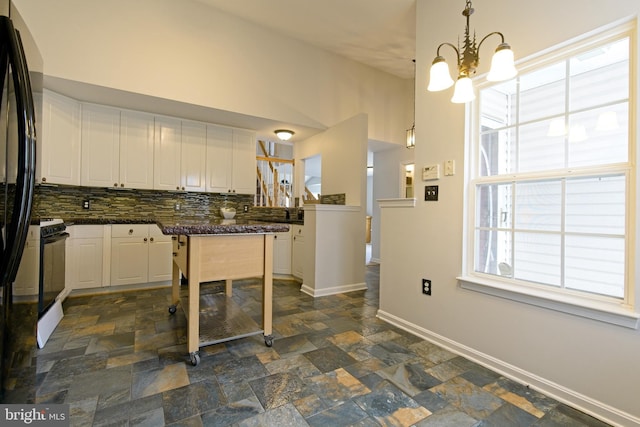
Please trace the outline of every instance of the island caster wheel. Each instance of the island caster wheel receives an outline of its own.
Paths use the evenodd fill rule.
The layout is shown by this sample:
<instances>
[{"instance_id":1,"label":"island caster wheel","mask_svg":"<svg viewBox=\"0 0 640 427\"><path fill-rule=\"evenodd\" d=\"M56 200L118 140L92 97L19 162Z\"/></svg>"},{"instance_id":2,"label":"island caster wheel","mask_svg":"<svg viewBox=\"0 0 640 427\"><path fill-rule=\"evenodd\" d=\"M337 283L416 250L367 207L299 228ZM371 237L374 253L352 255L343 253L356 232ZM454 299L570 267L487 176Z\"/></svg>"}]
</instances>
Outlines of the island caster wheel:
<instances>
[{"instance_id":1,"label":"island caster wheel","mask_svg":"<svg viewBox=\"0 0 640 427\"><path fill-rule=\"evenodd\" d=\"M273 343L273 336L269 335L267 336L265 336L265 345L268 347L272 347Z\"/></svg>"},{"instance_id":2,"label":"island caster wheel","mask_svg":"<svg viewBox=\"0 0 640 427\"><path fill-rule=\"evenodd\" d=\"M171 314L175 314L177 309L176 306L177 305L170 305L168 309L169 313Z\"/></svg>"},{"instance_id":3,"label":"island caster wheel","mask_svg":"<svg viewBox=\"0 0 640 427\"><path fill-rule=\"evenodd\" d=\"M200 360L199 354L196 352L192 352L194 353L190 353L190 361L193 366L197 366L199 364Z\"/></svg>"}]
</instances>

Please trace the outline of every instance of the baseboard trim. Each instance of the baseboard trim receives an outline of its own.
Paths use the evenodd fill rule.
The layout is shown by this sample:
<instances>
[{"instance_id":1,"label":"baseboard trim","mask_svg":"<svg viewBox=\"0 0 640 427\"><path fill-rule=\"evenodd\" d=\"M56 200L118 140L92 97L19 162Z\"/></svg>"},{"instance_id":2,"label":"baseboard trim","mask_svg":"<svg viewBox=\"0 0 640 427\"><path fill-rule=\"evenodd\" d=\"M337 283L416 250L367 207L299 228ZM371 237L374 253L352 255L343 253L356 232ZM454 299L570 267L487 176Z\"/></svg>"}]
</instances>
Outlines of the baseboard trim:
<instances>
[{"instance_id":1,"label":"baseboard trim","mask_svg":"<svg viewBox=\"0 0 640 427\"><path fill-rule=\"evenodd\" d=\"M74 297L95 295L108 294L112 293L133 291L154 289L172 287L172 281L160 281L158 282L144 283L129 285L120 285L91 288L85 288L73 289L66 295L69 297Z\"/></svg>"},{"instance_id":2,"label":"baseboard trim","mask_svg":"<svg viewBox=\"0 0 640 427\"><path fill-rule=\"evenodd\" d=\"M345 293L363 290L367 290L367 284L364 282L358 283L327 288L325 288L318 290L315 289L303 284L300 291L315 298L316 297L326 296Z\"/></svg>"},{"instance_id":3,"label":"baseboard trim","mask_svg":"<svg viewBox=\"0 0 640 427\"><path fill-rule=\"evenodd\" d=\"M570 389L505 362L416 325L382 310L378 310L377 314L378 318L439 346L499 373L504 376L527 386L559 401L599 419L612 425L629 427L633 426L640 427L640 418L637 417Z\"/></svg>"}]
</instances>

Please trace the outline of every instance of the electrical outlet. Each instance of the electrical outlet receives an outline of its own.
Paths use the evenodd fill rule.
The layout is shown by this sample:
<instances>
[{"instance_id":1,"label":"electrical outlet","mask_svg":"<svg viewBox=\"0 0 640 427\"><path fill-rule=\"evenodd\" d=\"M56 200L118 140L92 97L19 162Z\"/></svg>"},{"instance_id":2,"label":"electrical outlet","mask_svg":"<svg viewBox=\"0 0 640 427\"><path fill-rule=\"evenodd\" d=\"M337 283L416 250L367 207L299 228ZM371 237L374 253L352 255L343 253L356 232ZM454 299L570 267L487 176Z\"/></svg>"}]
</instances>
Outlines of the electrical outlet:
<instances>
[{"instance_id":1,"label":"electrical outlet","mask_svg":"<svg viewBox=\"0 0 640 427\"><path fill-rule=\"evenodd\" d=\"M90 200L83 200L82 204L82 208L85 209L90 209Z\"/></svg>"},{"instance_id":2,"label":"electrical outlet","mask_svg":"<svg viewBox=\"0 0 640 427\"><path fill-rule=\"evenodd\" d=\"M176 211L180 211L181 209L181 204L179 203L175 203L174 206L174 210Z\"/></svg>"},{"instance_id":3,"label":"electrical outlet","mask_svg":"<svg viewBox=\"0 0 640 427\"><path fill-rule=\"evenodd\" d=\"M243 212L246 213L249 211L249 205L244 205L243 208Z\"/></svg>"},{"instance_id":4,"label":"electrical outlet","mask_svg":"<svg viewBox=\"0 0 640 427\"><path fill-rule=\"evenodd\" d=\"M426 295L431 295L431 280L427 279L422 279L422 293Z\"/></svg>"},{"instance_id":5,"label":"electrical outlet","mask_svg":"<svg viewBox=\"0 0 640 427\"><path fill-rule=\"evenodd\" d=\"M438 199L438 186L425 186L425 193L424 200L427 201L437 201Z\"/></svg>"}]
</instances>

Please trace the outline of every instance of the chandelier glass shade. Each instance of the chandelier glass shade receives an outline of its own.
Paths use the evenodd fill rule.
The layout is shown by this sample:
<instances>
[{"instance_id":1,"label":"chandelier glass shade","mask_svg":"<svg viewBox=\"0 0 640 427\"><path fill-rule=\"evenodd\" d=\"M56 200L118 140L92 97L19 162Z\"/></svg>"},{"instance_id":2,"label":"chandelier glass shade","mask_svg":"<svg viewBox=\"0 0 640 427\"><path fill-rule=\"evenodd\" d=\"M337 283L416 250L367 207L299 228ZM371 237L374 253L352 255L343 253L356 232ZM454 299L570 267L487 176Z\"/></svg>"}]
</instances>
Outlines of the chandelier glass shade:
<instances>
[{"instance_id":1,"label":"chandelier glass shade","mask_svg":"<svg viewBox=\"0 0 640 427\"><path fill-rule=\"evenodd\" d=\"M477 43L475 33L471 38L469 26L470 18L474 11L471 0L467 0L462 15L466 17L466 24L463 43L462 47L446 42L439 45L437 49L436 57L433 62L430 71L429 91L440 91L451 87L454 83L445 59L440 53L440 49L444 46L450 47L456 52L458 77L455 87L454 94L451 101L455 103L464 103L472 101L475 97L473 85L471 78L475 75L479 62L479 51L484 41L491 36L496 35L501 38L501 42L496 49L491 62L491 68L487 76L488 81L503 81L511 79L517 75L517 71L514 61L514 55L509 44L505 42L503 34L499 32L493 32L488 34Z\"/></svg>"}]
</instances>

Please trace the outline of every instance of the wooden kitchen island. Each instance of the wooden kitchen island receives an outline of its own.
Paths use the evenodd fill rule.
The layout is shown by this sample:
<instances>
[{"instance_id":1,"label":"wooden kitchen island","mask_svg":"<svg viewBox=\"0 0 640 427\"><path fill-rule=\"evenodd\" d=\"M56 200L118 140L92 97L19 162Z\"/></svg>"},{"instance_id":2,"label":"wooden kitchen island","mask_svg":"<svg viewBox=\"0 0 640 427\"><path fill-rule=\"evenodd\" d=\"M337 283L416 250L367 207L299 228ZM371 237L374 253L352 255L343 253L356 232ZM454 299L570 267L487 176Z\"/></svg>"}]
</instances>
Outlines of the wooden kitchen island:
<instances>
[{"instance_id":1,"label":"wooden kitchen island","mask_svg":"<svg viewBox=\"0 0 640 427\"><path fill-rule=\"evenodd\" d=\"M159 221L158 225L164 234L173 236L172 304L169 308L170 313L175 313L177 304L181 303L187 319L187 346L191 362L195 367L199 362L198 348L262 333L267 346L272 346L272 303L273 233L289 231L289 224L233 220L205 221L195 220ZM262 328L231 299L233 279L262 277L263 287L262 314ZM225 295L201 295L200 283L220 280L226 280ZM187 278L186 297L181 298L181 275Z\"/></svg>"}]
</instances>

